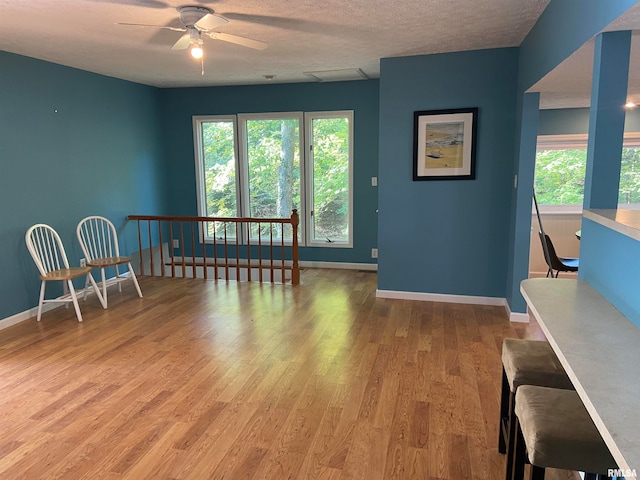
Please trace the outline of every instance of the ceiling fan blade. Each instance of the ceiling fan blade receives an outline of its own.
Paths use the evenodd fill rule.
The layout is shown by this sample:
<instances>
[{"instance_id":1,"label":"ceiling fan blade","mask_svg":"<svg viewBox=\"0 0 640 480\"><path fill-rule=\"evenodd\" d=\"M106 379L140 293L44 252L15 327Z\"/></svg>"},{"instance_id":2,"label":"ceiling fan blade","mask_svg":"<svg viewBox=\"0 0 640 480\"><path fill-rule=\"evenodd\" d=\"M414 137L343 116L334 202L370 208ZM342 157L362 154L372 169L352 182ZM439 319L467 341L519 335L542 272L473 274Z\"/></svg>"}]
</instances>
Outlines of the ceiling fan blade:
<instances>
[{"instance_id":1,"label":"ceiling fan blade","mask_svg":"<svg viewBox=\"0 0 640 480\"><path fill-rule=\"evenodd\" d=\"M228 20L220 15L210 13L205 15L193 25L199 30L206 31L211 30L228 23Z\"/></svg>"},{"instance_id":2,"label":"ceiling fan blade","mask_svg":"<svg viewBox=\"0 0 640 480\"><path fill-rule=\"evenodd\" d=\"M190 44L190 37L191 37L189 32L186 33L180 37L176 43L170 48L173 50L183 50L188 48Z\"/></svg>"},{"instance_id":3,"label":"ceiling fan blade","mask_svg":"<svg viewBox=\"0 0 640 480\"><path fill-rule=\"evenodd\" d=\"M216 32L208 32L207 34L213 39L219 40L231 43L258 50L265 50L269 45L263 42L250 39L247 38L229 34Z\"/></svg>"},{"instance_id":4,"label":"ceiling fan blade","mask_svg":"<svg viewBox=\"0 0 640 480\"><path fill-rule=\"evenodd\" d=\"M149 27L153 28L162 29L181 32L185 32L186 30L187 29L181 28L164 26L160 25L141 24L135 23L131 23L117 22L116 25L129 26Z\"/></svg>"},{"instance_id":5,"label":"ceiling fan blade","mask_svg":"<svg viewBox=\"0 0 640 480\"><path fill-rule=\"evenodd\" d=\"M157 0L92 0L95 1L105 3L116 3L131 6L133 5L136 6L148 8L162 9L172 7L169 3L163 1Z\"/></svg>"}]
</instances>

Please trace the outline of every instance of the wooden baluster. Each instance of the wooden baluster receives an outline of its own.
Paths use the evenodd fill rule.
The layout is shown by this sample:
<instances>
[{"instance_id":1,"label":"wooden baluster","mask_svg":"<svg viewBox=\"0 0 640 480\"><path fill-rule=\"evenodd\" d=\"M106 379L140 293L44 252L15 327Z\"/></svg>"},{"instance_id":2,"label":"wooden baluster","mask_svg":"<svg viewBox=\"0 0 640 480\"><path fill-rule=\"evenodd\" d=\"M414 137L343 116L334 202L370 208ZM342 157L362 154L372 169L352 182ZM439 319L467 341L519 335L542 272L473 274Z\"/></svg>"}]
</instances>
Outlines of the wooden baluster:
<instances>
[{"instance_id":1,"label":"wooden baluster","mask_svg":"<svg viewBox=\"0 0 640 480\"><path fill-rule=\"evenodd\" d=\"M195 239L194 222L192 221L188 223L190 223L191 230L192 262L192 272L193 278L197 278L197 270L195 252Z\"/></svg>"},{"instance_id":2,"label":"wooden baluster","mask_svg":"<svg viewBox=\"0 0 640 480\"><path fill-rule=\"evenodd\" d=\"M270 282L274 284L274 262L273 241L273 224L274 223L270 222L270 243L269 247L270 257Z\"/></svg>"},{"instance_id":3,"label":"wooden baluster","mask_svg":"<svg viewBox=\"0 0 640 480\"><path fill-rule=\"evenodd\" d=\"M160 220L158 220L159 243L160 247L160 260L161 276L163 277L165 276L164 257L163 247L162 228L162 224Z\"/></svg>"},{"instance_id":4,"label":"wooden baluster","mask_svg":"<svg viewBox=\"0 0 640 480\"><path fill-rule=\"evenodd\" d=\"M218 269L217 242L217 234L216 223L218 222L213 222L213 236L214 240L213 247L213 251L214 271L214 275L216 282L218 279Z\"/></svg>"},{"instance_id":5,"label":"wooden baluster","mask_svg":"<svg viewBox=\"0 0 640 480\"><path fill-rule=\"evenodd\" d=\"M228 283L229 279L229 262L228 251L227 230L227 222L224 222L224 244L225 266L225 274L226 280Z\"/></svg>"},{"instance_id":6,"label":"wooden baluster","mask_svg":"<svg viewBox=\"0 0 640 480\"><path fill-rule=\"evenodd\" d=\"M208 279L207 254L206 251L207 250L206 246L205 225L208 230L208 224L201 220L200 224L200 228L202 235L202 240L203 262L203 270L204 280Z\"/></svg>"},{"instance_id":7,"label":"wooden baluster","mask_svg":"<svg viewBox=\"0 0 640 480\"><path fill-rule=\"evenodd\" d=\"M239 246L240 238L239 238L241 233L239 230L238 226L239 224L237 220L235 222L235 251L236 263L236 281L240 282L240 275L239 252Z\"/></svg>"},{"instance_id":8,"label":"wooden baluster","mask_svg":"<svg viewBox=\"0 0 640 480\"><path fill-rule=\"evenodd\" d=\"M251 222L247 222L247 226L245 230L246 231L248 236L247 241L247 278L250 283L252 281L251 268L251 233L250 228Z\"/></svg>"},{"instance_id":9,"label":"wooden baluster","mask_svg":"<svg viewBox=\"0 0 640 480\"><path fill-rule=\"evenodd\" d=\"M292 232L293 236L292 243L292 285L298 285L300 282L299 259L298 232L299 219L299 215L297 209L293 209L291 217Z\"/></svg>"},{"instance_id":10,"label":"wooden baluster","mask_svg":"<svg viewBox=\"0 0 640 480\"><path fill-rule=\"evenodd\" d=\"M263 275L262 264L263 266L262 259L263 258L262 251L261 230L261 228L262 222L258 222L258 256L259 282L263 284Z\"/></svg>"},{"instance_id":11,"label":"wooden baluster","mask_svg":"<svg viewBox=\"0 0 640 480\"><path fill-rule=\"evenodd\" d=\"M140 261L140 275L143 276L145 275L144 265L143 258L143 253L141 237L141 232L140 219L137 220L138 236L139 247Z\"/></svg>"},{"instance_id":12,"label":"wooden baluster","mask_svg":"<svg viewBox=\"0 0 640 480\"><path fill-rule=\"evenodd\" d=\"M285 272L285 260L286 256L285 249L285 235L284 228L285 224L284 223L280 223L281 229L281 265L281 281L283 284L286 283Z\"/></svg>"},{"instance_id":13,"label":"wooden baluster","mask_svg":"<svg viewBox=\"0 0 640 480\"><path fill-rule=\"evenodd\" d=\"M155 276L154 266L153 253L153 241L152 243L151 224L152 220L148 220L148 232L150 247L149 252L150 250L150 266L151 276Z\"/></svg>"},{"instance_id":14,"label":"wooden baluster","mask_svg":"<svg viewBox=\"0 0 640 480\"><path fill-rule=\"evenodd\" d=\"M169 248L171 260L171 277L175 279L175 254L173 246L173 221L171 220L169 221L170 237Z\"/></svg>"},{"instance_id":15,"label":"wooden baluster","mask_svg":"<svg viewBox=\"0 0 640 480\"><path fill-rule=\"evenodd\" d=\"M183 226L183 222L181 219L179 222L180 236L180 246L181 258L182 274L182 278L186 278L186 273L185 254L184 243L185 245L184 238Z\"/></svg>"}]
</instances>

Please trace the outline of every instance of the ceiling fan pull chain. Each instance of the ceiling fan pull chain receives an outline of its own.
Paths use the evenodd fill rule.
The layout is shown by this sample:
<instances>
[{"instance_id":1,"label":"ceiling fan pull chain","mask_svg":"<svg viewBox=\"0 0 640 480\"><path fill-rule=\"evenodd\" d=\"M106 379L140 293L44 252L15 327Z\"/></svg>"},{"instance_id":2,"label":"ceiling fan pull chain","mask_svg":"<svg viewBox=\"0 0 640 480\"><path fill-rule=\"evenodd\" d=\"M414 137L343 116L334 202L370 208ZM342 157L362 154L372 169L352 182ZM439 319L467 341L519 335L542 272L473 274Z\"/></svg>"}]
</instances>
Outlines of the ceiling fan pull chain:
<instances>
[{"instance_id":1,"label":"ceiling fan pull chain","mask_svg":"<svg viewBox=\"0 0 640 480\"><path fill-rule=\"evenodd\" d=\"M201 76L204 76L204 54L201 58Z\"/></svg>"}]
</instances>

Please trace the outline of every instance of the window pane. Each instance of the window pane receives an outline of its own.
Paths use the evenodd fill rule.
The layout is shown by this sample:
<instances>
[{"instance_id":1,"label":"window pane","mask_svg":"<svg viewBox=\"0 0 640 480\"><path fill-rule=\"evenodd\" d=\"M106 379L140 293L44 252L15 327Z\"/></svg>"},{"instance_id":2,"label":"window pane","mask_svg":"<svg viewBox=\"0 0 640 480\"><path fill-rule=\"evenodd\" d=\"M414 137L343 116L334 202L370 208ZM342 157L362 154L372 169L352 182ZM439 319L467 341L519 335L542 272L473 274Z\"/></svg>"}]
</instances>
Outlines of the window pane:
<instances>
[{"instance_id":1,"label":"window pane","mask_svg":"<svg viewBox=\"0 0 640 480\"><path fill-rule=\"evenodd\" d=\"M584 192L584 181L586 161L586 149L570 149L554 150L539 150L536 157L535 178L535 186L538 202L542 205L582 205ZM618 202L620 204L640 204L640 147L623 147L622 152L621 169Z\"/></svg>"},{"instance_id":2,"label":"window pane","mask_svg":"<svg viewBox=\"0 0 640 480\"><path fill-rule=\"evenodd\" d=\"M344 118L314 118L312 122L313 172L312 198L313 206L313 212L311 230L312 241L349 242L350 209L349 192L349 146L350 138L349 119Z\"/></svg>"},{"instance_id":3,"label":"window pane","mask_svg":"<svg viewBox=\"0 0 640 480\"><path fill-rule=\"evenodd\" d=\"M234 125L232 121L213 121L202 123L203 166L206 196L206 216L223 217L238 217L236 186L236 166L234 136Z\"/></svg>"},{"instance_id":4,"label":"window pane","mask_svg":"<svg viewBox=\"0 0 640 480\"><path fill-rule=\"evenodd\" d=\"M300 209L300 123L299 119L284 118L280 119L268 119L246 120L248 181L249 185L249 216L256 218L290 218L293 209ZM291 227L285 230L285 238L291 238ZM252 237L257 237L257 225L252 231ZM278 231L277 238L282 235ZM263 235L271 234L265 231Z\"/></svg>"},{"instance_id":5,"label":"window pane","mask_svg":"<svg viewBox=\"0 0 640 480\"><path fill-rule=\"evenodd\" d=\"M618 204L640 204L640 147L624 147L622 151L622 158Z\"/></svg>"},{"instance_id":6,"label":"window pane","mask_svg":"<svg viewBox=\"0 0 640 480\"><path fill-rule=\"evenodd\" d=\"M536 157L535 174L535 189L538 203L542 205L582 205L584 193L584 183L586 163L586 149L568 149L564 150L539 150Z\"/></svg>"}]
</instances>

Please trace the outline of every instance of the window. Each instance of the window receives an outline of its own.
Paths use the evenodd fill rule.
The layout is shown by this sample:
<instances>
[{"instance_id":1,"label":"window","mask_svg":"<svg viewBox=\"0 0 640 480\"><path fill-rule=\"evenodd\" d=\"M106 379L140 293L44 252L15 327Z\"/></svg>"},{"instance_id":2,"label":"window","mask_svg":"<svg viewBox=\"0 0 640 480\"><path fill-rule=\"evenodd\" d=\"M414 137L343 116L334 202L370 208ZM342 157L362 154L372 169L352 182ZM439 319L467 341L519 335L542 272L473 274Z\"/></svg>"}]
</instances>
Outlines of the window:
<instances>
[{"instance_id":1,"label":"window","mask_svg":"<svg viewBox=\"0 0 640 480\"><path fill-rule=\"evenodd\" d=\"M305 245L350 247L352 243L352 205L353 111L332 112L255 114L197 117L193 118L199 214L203 216L269 218L290 216L293 208L300 213L300 244ZM257 224L249 234L253 238L258 236ZM290 239L291 232L285 232L285 239Z\"/></svg>"},{"instance_id":2,"label":"window","mask_svg":"<svg viewBox=\"0 0 640 480\"><path fill-rule=\"evenodd\" d=\"M351 217L352 207L351 186L352 128L351 116L340 113L320 113L307 115L309 182L309 210L310 216L308 237L311 244L352 244L351 235Z\"/></svg>"},{"instance_id":3,"label":"window","mask_svg":"<svg viewBox=\"0 0 640 480\"><path fill-rule=\"evenodd\" d=\"M535 170L535 190L539 204L579 211L582 207L584 192L584 183L586 167L587 135L549 135L538 137L538 143ZM622 158L618 204L640 204L640 134L626 134L622 151Z\"/></svg>"}]
</instances>

